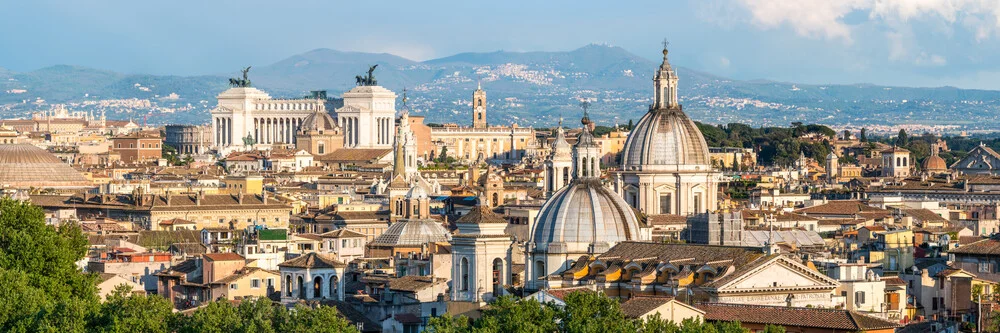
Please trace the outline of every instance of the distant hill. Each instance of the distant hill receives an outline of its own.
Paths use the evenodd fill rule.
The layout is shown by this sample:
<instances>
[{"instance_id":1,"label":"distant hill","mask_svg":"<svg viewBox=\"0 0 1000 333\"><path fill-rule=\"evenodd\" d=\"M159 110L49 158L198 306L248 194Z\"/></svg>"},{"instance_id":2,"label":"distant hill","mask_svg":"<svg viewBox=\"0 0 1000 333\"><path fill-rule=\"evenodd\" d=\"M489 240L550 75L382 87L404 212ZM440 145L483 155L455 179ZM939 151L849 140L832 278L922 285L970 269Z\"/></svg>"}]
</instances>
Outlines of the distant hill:
<instances>
[{"instance_id":1,"label":"distant hill","mask_svg":"<svg viewBox=\"0 0 1000 333\"><path fill-rule=\"evenodd\" d=\"M327 90L334 97L354 86L354 77L367 71L369 65L378 64L375 75L380 84L401 94L406 87L411 112L426 116L428 122L468 122L470 97L478 82L488 92L491 122L538 126L549 126L562 117L579 118L579 101L584 98L592 101L592 117L607 124L637 120L647 109L650 99L651 78L659 63L633 54L621 48L595 44L564 52L506 52L466 53L420 62L385 53L346 52L328 49L319 49L292 56L272 64L253 67L249 75L253 84L276 97L297 97L306 95L311 90ZM998 129L995 119L1000 104L1000 92L949 87L929 88L886 87L865 84L845 85L812 85L760 80L748 81L733 80L685 68L674 62L680 78L681 103L693 118L710 123L740 122L755 125L786 125L795 121L836 125L885 125L904 124L949 125L954 130ZM129 75L97 69L60 65L22 73L0 69L0 116L9 117L47 108L46 103L70 103L71 108L91 110L98 108L110 112L111 117L130 118L152 114L151 122L207 122L206 111L215 105L214 96L226 89L227 78L221 75L184 76ZM150 107L135 107L129 102L101 103L97 101L133 98L150 101Z\"/></svg>"}]
</instances>

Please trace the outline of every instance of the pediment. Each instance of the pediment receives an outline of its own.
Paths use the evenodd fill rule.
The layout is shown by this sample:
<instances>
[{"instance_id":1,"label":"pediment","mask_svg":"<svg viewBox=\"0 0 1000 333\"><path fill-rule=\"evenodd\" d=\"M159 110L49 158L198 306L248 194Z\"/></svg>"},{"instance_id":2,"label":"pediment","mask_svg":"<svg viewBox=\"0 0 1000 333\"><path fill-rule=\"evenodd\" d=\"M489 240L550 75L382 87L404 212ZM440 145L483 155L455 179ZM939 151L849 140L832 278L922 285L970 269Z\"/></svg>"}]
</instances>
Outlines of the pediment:
<instances>
[{"instance_id":1,"label":"pediment","mask_svg":"<svg viewBox=\"0 0 1000 333\"><path fill-rule=\"evenodd\" d=\"M777 256L748 270L738 270L732 274L740 274L728 279L729 281L716 288L719 292L734 292L756 290L781 289L832 289L840 285L837 281L806 266L784 256Z\"/></svg>"},{"instance_id":2,"label":"pediment","mask_svg":"<svg viewBox=\"0 0 1000 333\"><path fill-rule=\"evenodd\" d=\"M991 170L1000 167L1000 157L996 156L985 149L977 147L972 150L963 158L954 164L954 167L966 169L976 169Z\"/></svg>"}]
</instances>

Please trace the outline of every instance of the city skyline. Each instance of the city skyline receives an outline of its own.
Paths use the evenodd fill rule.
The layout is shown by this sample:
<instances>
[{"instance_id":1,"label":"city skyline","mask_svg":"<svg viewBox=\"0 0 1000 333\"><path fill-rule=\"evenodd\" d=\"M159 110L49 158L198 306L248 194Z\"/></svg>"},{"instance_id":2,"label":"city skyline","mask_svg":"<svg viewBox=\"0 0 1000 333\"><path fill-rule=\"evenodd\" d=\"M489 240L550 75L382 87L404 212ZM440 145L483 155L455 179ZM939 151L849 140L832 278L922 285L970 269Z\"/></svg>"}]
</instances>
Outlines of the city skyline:
<instances>
[{"instance_id":1,"label":"city skyline","mask_svg":"<svg viewBox=\"0 0 1000 333\"><path fill-rule=\"evenodd\" d=\"M862 83L902 86L955 86L963 88L1000 89L991 75L1000 70L991 55L1000 49L996 42L998 4L945 0L918 2L857 0L829 3L823 1L767 2L748 0L679 1L637 2L624 5L596 3L490 4L443 3L430 5L406 3L384 4L301 2L279 7L260 3L238 6L225 2L213 3L69 4L53 2L7 3L0 6L0 29L17 32L0 35L0 44L17 51L0 54L0 67L18 71L29 71L59 64L77 65L123 72L178 75L220 74L243 64L267 65L293 55L320 48L367 52L384 52L419 61L443 57L462 52L523 51L567 51L593 42L620 46L633 53L655 60L657 43L666 36L677 49L671 56L676 65L736 79L763 79L801 83L835 84ZM42 25L33 20L38 17L48 17Z\"/></svg>"}]
</instances>

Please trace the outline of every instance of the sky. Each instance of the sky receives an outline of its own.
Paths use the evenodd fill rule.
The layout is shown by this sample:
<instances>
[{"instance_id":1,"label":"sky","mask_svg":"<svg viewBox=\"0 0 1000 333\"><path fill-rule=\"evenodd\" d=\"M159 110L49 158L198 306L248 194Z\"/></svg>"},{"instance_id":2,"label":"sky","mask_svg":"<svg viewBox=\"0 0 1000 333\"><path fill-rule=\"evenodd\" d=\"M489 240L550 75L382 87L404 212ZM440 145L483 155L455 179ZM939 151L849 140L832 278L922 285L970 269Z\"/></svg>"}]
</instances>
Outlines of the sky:
<instances>
[{"instance_id":1,"label":"sky","mask_svg":"<svg viewBox=\"0 0 1000 333\"><path fill-rule=\"evenodd\" d=\"M736 79L763 79L803 83L830 84L869 83L900 86L946 86L1000 90L1000 0L704 0L614 1L588 0L566 1L311 1L188 1L96 1L0 0L0 67L16 71L29 71L61 63L132 73L183 75L230 73L246 65L266 65L312 49L327 48L345 51L387 52L415 60L427 60L462 52L523 51L567 51L595 42L623 47L637 55L658 60L663 38L669 39L672 64Z\"/></svg>"}]
</instances>

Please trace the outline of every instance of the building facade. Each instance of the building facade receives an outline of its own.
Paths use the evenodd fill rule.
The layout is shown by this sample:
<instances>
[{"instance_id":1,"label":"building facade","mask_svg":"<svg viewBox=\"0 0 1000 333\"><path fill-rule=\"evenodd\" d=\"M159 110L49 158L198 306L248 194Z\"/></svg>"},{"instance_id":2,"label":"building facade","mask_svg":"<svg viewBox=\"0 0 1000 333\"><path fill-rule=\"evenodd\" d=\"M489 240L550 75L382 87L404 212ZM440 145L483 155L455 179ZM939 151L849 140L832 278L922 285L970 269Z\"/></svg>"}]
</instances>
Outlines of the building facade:
<instances>
[{"instance_id":1,"label":"building facade","mask_svg":"<svg viewBox=\"0 0 1000 333\"><path fill-rule=\"evenodd\" d=\"M295 135L304 119L318 111L326 112L325 101L317 98L293 99L274 99L264 91L251 87L233 87L218 95L218 106L211 111L213 135L212 146L221 151L231 150L236 147L258 144L267 145L282 143L289 144L295 143Z\"/></svg>"}]
</instances>

